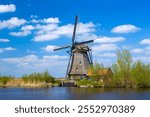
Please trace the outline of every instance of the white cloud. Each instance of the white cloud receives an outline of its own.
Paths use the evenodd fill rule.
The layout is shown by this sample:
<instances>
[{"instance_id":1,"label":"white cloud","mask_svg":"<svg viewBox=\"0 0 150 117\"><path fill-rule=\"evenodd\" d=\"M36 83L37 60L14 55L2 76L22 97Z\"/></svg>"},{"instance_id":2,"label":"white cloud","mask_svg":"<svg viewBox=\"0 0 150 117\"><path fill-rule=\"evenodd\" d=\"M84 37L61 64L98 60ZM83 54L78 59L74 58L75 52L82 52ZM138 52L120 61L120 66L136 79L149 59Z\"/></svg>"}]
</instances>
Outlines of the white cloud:
<instances>
[{"instance_id":1,"label":"white cloud","mask_svg":"<svg viewBox=\"0 0 150 117\"><path fill-rule=\"evenodd\" d=\"M39 42L43 41L47 41L57 39L61 36L54 34L41 34L43 35L39 35L34 37L34 41Z\"/></svg>"},{"instance_id":2,"label":"white cloud","mask_svg":"<svg viewBox=\"0 0 150 117\"><path fill-rule=\"evenodd\" d=\"M131 50L132 53L145 55L150 55L150 47L146 47L144 48L136 48Z\"/></svg>"},{"instance_id":3,"label":"white cloud","mask_svg":"<svg viewBox=\"0 0 150 117\"><path fill-rule=\"evenodd\" d=\"M114 43L122 41L126 40L125 39L124 37L110 37L102 36L104 37L99 37L93 41L96 43Z\"/></svg>"},{"instance_id":4,"label":"white cloud","mask_svg":"<svg viewBox=\"0 0 150 117\"><path fill-rule=\"evenodd\" d=\"M111 32L116 33L132 33L136 32L140 30L140 28L130 24L124 24L126 25L121 25L113 28L111 31Z\"/></svg>"},{"instance_id":5,"label":"white cloud","mask_svg":"<svg viewBox=\"0 0 150 117\"><path fill-rule=\"evenodd\" d=\"M80 22L77 26L77 35L80 34L90 33L95 31L95 29L96 25L94 24L92 23L94 22L85 23L85 24L81 22L81 24Z\"/></svg>"},{"instance_id":6,"label":"white cloud","mask_svg":"<svg viewBox=\"0 0 150 117\"><path fill-rule=\"evenodd\" d=\"M29 55L21 57L7 58L1 59L1 61L9 63L16 63L18 66L18 64L29 63L29 65L34 67L34 66L39 64L40 66L41 62L43 66L40 67L42 68L44 66L48 65L52 66L50 65L59 65L59 63L62 59L62 61L66 61L67 58L68 60L68 56L50 55L52 56L44 56L41 58L40 58L37 56L32 54L30 55Z\"/></svg>"},{"instance_id":7,"label":"white cloud","mask_svg":"<svg viewBox=\"0 0 150 117\"><path fill-rule=\"evenodd\" d=\"M60 23L59 18L55 17L57 18L51 18L43 19L43 22L48 23L59 23L59 21Z\"/></svg>"},{"instance_id":8,"label":"white cloud","mask_svg":"<svg viewBox=\"0 0 150 117\"><path fill-rule=\"evenodd\" d=\"M139 60L144 62L145 63L150 63L150 56L140 56L138 57L133 57L133 61L138 61Z\"/></svg>"},{"instance_id":9,"label":"white cloud","mask_svg":"<svg viewBox=\"0 0 150 117\"><path fill-rule=\"evenodd\" d=\"M10 35L18 37L22 37L27 36L31 34L31 32L27 30L28 31L15 32L11 32Z\"/></svg>"},{"instance_id":10,"label":"white cloud","mask_svg":"<svg viewBox=\"0 0 150 117\"><path fill-rule=\"evenodd\" d=\"M105 57L116 57L116 54L114 53L101 53L98 55L96 56Z\"/></svg>"},{"instance_id":11,"label":"white cloud","mask_svg":"<svg viewBox=\"0 0 150 117\"><path fill-rule=\"evenodd\" d=\"M28 25L21 27L21 30L30 30L28 31L33 30L35 29L35 27L31 25Z\"/></svg>"},{"instance_id":12,"label":"white cloud","mask_svg":"<svg viewBox=\"0 0 150 117\"><path fill-rule=\"evenodd\" d=\"M9 4L11 5L0 5L0 13L13 12L17 11L16 10L16 6L13 4Z\"/></svg>"},{"instance_id":13,"label":"white cloud","mask_svg":"<svg viewBox=\"0 0 150 117\"><path fill-rule=\"evenodd\" d=\"M58 47L57 46L49 45L45 46L47 47L40 48L43 50L47 52L53 52L54 49Z\"/></svg>"},{"instance_id":14,"label":"white cloud","mask_svg":"<svg viewBox=\"0 0 150 117\"><path fill-rule=\"evenodd\" d=\"M87 23L83 24L85 23L78 23L77 27L76 34L77 35L88 33L95 31L94 27L96 26L91 22ZM74 25L72 24L66 24L68 25L64 25L58 28L54 33L57 34L61 35L70 36L68 37L72 36Z\"/></svg>"},{"instance_id":15,"label":"white cloud","mask_svg":"<svg viewBox=\"0 0 150 117\"><path fill-rule=\"evenodd\" d=\"M105 51L113 51L119 48L117 46L116 44L102 44L100 45L96 45L92 47L93 52L95 53Z\"/></svg>"},{"instance_id":16,"label":"white cloud","mask_svg":"<svg viewBox=\"0 0 150 117\"><path fill-rule=\"evenodd\" d=\"M56 24L48 24L50 25L45 26L47 25L37 25L36 28L39 29L39 30L33 40L36 41L45 41L57 39L61 37L62 36L71 37L73 32L73 28L74 26L73 24L69 24L61 26L60 27ZM86 33L90 33L96 30L94 30L95 25L91 22L88 23L84 23L86 24L80 23L78 25L77 31L76 35L81 35Z\"/></svg>"},{"instance_id":17,"label":"white cloud","mask_svg":"<svg viewBox=\"0 0 150 117\"><path fill-rule=\"evenodd\" d=\"M134 49L132 49L131 52L137 54L144 53L144 49L136 48Z\"/></svg>"},{"instance_id":18,"label":"white cloud","mask_svg":"<svg viewBox=\"0 0 150 117\"><path fill-rule=\"evenodd\" d=\"M51 56L43 56L43 59L46 60L64 60L68 58L68 56L61 56L57 55L53 55Z\"/></svg>"},{"instance_id":19,"label":"white cloud","mask_svg":"<svg viewBox=\"0 0 150 117\"><path fill-rule=\"evenodd\" d=\"M0 38L0 42L9 42L11 40L8 39Z\"/></svg>"},{"instance_id":20,"label":"white cloud","mask_svg":"<svg viewBox=\"0 0 150 117\"><path fill-rule=\"evenodd\" d=\"M5 48L0 48L0 53L2 53L6 51L13 51L17 49L11 47L7 47Z\"/></svg>"},{"instance_id":21,"label":"white cloud","mask_svg":"<svg viewBox=\"0 0 150 117\"><path fill-rule=\"evenodd\" d=\"M39 35L49 33L50 33L55 30L57 30L58 26L57 24L51 24L43 25L39 24L35 26L35 29L39 30L36 32L38 36Z\"/></svg>"},{"instance_id":22,"label":"white cloud","mask_svg":"<svg viewBox=\"0 0 150 117\"><path fill-rule=\"evenodd\" d=\"M81 35L76 35L76 40L80 42L83 41L92 40L96 40L94 39L98 38L98 36L94 34L90 33L86 33Z\"/></svg>"},{"instance_id":23,"label":"white cloud","mask_svg":"<svg viewBox=\"0 0 150 117\"><path fill-rule=\"evenodd\" d=\"M54 18L50 18L38 19L32 19L31 22L34 23L45 23L50 24L48 23L53 24L60 23L59 18L55 17Z\"/></svg>"},{"instance_id":24,"label":"white cloud","mask_svg":"<svg viewBox=\"0 0 150 117\"><path fill-rule=\"evenodd\" d=\"M0 29L8 28L9 29L21 26L22 25L23 25L17 33L17 31L16 31L8 33L13 36L21 37L31 35L29 34L34 34L33 40L37 42L46 41L57 39L63 36L71 38L72 37L74 25L72 24L68 24L60 26L58 25L59 21L60 23L59 18L55 17L56 18L46 18L37 20L35 19L31 19L36 21L36 24L35 24L31 21L29 21L29 22L24 19L19 19L16 17L12 17L12 18L8 20L0 21ZM95 31L95 24L91 23L93 22L85 23L80 22L77 27L76 36L83 39L84 37L84 40L86 35L87 37L87 35L94 38L93 34L91 33ZM28 23L28 25L24 25L26 23Z\"/></svg>"},{"instance_id":25,"label":"white cloud","mask_svg":"<svg viewBox=\"0 0 150 117\"><path fill-rule=\"evenodd\" d=\"M141 44L145 44L150 45L150 38L146 39L144 39L139 43Z\"/></svg>"},{"instance_id":26,"label":"white cloud","mask_svg":"<svg viewBox=\"0 0 150 117\"><path fill-rule=\"evenodd\" d=\"M29 22L36 23L40 23L41 19L40 21L35 19L33 19Z\"/></svg>"},{"instance_id":27,"label":"white cloud","mask_svg":"<svg viewBox=\"0 0 150 117\"><path fill-rule=\"evenodd\" d=\"M34 55L26 55L28 56L20 57L12 58L8 58L2 59L2 61L12 63L27 63L34 62L38 61L38 57Z\"/></svg>"},{"instance_id":28,"label":"white cloud","mask_svg":"<svg viewBox=\"0 0 150 117\"><path fill-rule=\"evenodd\" d=\"M12 18L8 20L0 21L0 29L7 28L11 29L12 28L18 27L26 23L27 21L24 19L19 19L16 17L12 17Z\"/></svg>"}]
</instances>

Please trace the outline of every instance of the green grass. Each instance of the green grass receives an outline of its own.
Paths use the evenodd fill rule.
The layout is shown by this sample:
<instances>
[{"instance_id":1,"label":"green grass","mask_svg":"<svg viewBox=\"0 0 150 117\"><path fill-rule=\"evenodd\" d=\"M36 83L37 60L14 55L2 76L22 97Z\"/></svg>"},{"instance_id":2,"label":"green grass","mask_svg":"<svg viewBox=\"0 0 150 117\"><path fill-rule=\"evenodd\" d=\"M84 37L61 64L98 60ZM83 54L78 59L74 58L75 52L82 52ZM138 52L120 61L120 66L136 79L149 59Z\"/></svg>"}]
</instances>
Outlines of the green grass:
<instances>
[{"instance_id":1,"label":"green grass","mask_svg":"<svg viewBox=\"0 0 150 117\"><path fill-rule=\"evenodd\" d=\"M85 79L78 80L76 84L78 86L82 86L95 87L103 87L104 83L103 85L103 82L98 82L93 80L89 80L85 78Z\"/></svg>"}]
</instances>

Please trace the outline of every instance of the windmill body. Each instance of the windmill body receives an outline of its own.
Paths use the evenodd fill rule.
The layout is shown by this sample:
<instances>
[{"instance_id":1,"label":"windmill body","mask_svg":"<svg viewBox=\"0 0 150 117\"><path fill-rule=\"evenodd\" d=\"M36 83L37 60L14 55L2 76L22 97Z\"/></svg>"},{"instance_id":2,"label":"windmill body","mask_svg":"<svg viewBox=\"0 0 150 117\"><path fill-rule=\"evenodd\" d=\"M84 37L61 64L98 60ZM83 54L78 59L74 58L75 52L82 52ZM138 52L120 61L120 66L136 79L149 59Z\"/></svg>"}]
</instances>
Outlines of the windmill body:
<instances>
[{"instance_id":1,"label":"windmill body","mask_svg":"<svg viewBox=\"0 0 150 117\"><path fill-rule=\"evenodd\" d=\"M73 78L86 77L87 75L87 71L89 67L90 64L92 64L92 52L88 45L86 44L93 42L93 40L86 41L80 42L75 42L75 36L77 23L78 17L76 16L74 28L73 33L72 41L72 45L68 46L66 46L54 49L54 51L63 49L70 48L70 50L66 52L68 52L70 56L70 58L68 64L66 75L66 77Z\"/></svg>"},{"instance_id":2,"label":"windmill body","mask_svg":"<svg viewBox=\"0 0 150 117\"><path fill-rule=\"evenodd\" d=\"M87 71L89 67L90 64L92 64L92 61L90 55L90 50L88 46L84 45L77 45L73 51L73 53L70 66L68 67L70 67L68 72L68 76L73 78L78 77L85 77L87 75Z\"/></svg>"}]
</instances>

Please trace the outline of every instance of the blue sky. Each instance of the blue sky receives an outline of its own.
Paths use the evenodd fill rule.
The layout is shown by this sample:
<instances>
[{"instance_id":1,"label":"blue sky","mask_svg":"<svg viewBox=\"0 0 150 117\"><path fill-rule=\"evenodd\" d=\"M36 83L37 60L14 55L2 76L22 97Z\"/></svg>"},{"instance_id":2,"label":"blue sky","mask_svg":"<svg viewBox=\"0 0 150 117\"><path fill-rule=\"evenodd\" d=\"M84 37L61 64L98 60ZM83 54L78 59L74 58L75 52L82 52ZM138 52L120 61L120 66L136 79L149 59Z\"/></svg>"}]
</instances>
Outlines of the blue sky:
<instances>
[{"instance_id":1,"label":"blue sky","mask_svg":"<svg viewBox=\"0 0 150 117\"><path fill-rule=\"evenodd\" d=\"M68 55L64 52L67 50L63 50L55 52L51 51L56 47L71 44L71 39L73 27L74 19L76 15L79 15L79 20L77 29L76 40L79 41L83 41L87 40L94 39L94 43L89 45L93 50L93 60L108 65L109 65L115 62L116 58L115 53L116 49L127 49L131 52L134 61L139 59L146 63L150 63L150 13L149 0L88 0L90 1L85 0L0 0L0 75L12 75L18 77L28 73L37 72L42 72L48 69L50 73L56 77L61 77L65 76L66 68L68 60Z\"/></svg>"}]
</instances>

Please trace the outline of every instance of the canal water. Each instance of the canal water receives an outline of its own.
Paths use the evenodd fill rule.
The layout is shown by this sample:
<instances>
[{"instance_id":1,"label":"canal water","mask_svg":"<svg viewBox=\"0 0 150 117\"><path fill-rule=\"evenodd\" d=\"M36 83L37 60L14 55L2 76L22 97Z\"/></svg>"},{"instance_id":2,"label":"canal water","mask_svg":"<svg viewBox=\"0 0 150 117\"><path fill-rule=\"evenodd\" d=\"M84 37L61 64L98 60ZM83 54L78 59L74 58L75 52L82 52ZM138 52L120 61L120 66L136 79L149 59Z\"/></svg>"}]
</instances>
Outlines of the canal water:
<instances>
[{"instance_id":1,"label":"canal water","mask_svg":"<svg viewBox=\"0 0 150 117\"><path fill-rule=\"evenodd\" d=\"M115 89L111 88L87 88L69 87L53 87L51 88L38 88L40 89L32 88L0 88L0 100L150 100L150 88L146 89L126 89L120 88Z\"/></svg>"}]
</instances>

